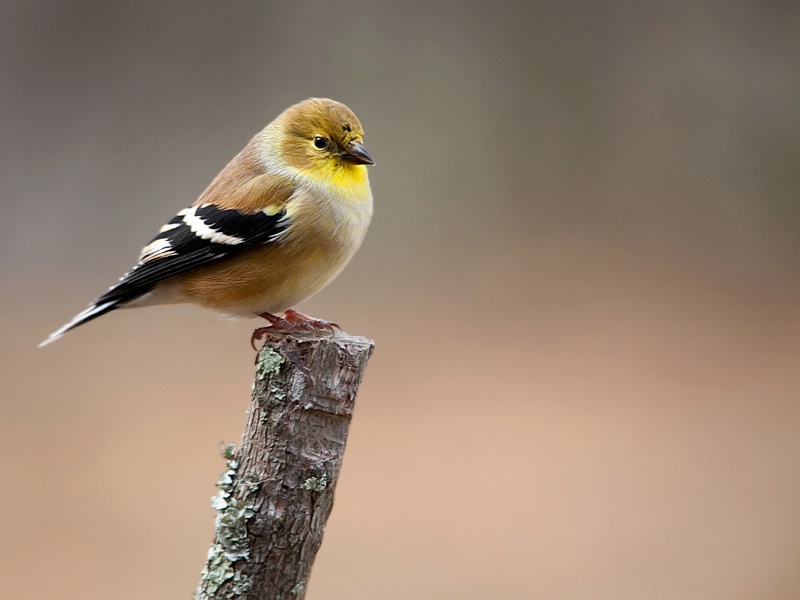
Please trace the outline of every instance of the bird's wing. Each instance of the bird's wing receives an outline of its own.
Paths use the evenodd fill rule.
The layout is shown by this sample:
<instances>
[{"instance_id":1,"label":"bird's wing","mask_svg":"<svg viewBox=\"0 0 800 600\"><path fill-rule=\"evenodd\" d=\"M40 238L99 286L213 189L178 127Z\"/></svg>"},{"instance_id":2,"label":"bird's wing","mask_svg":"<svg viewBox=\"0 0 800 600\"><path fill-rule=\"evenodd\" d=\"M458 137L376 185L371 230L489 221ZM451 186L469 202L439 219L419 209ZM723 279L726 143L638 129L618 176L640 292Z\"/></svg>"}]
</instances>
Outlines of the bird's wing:
<instances>
[{"instance_id":1,"label":"bird's wing","mask_svg":"<svg viewBox=\"0 0 800 600\"><path fill-rule=\"evenodd\" d=\"M190 270L242 252L255 246L273 243L292 225L285 208L296 188L288 179L273 175L263 174L252 178L237 188L222 189L216 194L203 194L201 202L179 212L142 251L138 263L86 309L48 337L40 346L49 344L68 331L132 301L147 293L159 282Z\"/></svg>"},{"instance_id":2,"label":"bird's wing","mask_svg":"<svg viewBox=\"0 0 800 600\"><path fill-rule=\"evenodd\" d=\"M285 179L272 175L262 175L253 179L233 194L223 201L198 204L179 212L142 251L138 263L104 294L98 298L95 304L111 301L121 304L147 293L158 282L195 268L241 252L255 246L274 242L290 225L285 206L295 189ZM239 208L221 208L226 205L235 205Z\"/></svg>"}]
</instances>

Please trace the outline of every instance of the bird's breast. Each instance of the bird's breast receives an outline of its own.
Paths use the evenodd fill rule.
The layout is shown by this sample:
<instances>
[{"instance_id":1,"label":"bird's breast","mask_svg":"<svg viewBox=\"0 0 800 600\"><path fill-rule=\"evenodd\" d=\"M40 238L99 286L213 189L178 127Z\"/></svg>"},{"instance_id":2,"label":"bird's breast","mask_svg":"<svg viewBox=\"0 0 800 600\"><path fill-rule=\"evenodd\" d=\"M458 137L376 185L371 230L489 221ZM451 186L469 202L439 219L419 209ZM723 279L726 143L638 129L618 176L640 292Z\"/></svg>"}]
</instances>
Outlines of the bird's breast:
<instances>
[{"instance_id":1,"label":"bird's breast","mask_svg":"<svg viewBox=\"0 0 800 600\"><path fill-rule=\"evenodd\" d=\"M183 300L217 310L226 314L247 316L264 312L277 313L292 307L313 295L333 280L344 268L361 245L372 215L372 200L370 195L358 200L327 195L312 190L295 196L286 207L290 225L278 240L246 251L241 254L198 269L181 277L176 282Z\"/></svg>"}]
</instances>

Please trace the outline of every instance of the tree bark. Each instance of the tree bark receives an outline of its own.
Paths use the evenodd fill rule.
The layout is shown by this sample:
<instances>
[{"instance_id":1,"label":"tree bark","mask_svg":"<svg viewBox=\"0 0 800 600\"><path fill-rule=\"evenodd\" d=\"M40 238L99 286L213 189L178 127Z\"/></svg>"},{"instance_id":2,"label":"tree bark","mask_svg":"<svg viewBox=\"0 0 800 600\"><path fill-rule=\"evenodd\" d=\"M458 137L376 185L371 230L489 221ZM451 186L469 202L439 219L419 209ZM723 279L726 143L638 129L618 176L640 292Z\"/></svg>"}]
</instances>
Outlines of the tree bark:
<instances>
[{"instance_id":1,"label":"tree bark","mask_svg":"<svg viewBox=\"0 0 800 600\"><path fill-rule=\"evenodd\" d=\"M300 337L286 336L270 339L257 356L257 370L246 427L238 451L231 444L222 452L228 464L218 485L220 490L212 503L217 512L215 536L196 596L196 600L240 598L250 600L300 600L304 598L312 563L320 546L325 525L331 510L357 391L375 343L363 338L339 335L322 337Z\"/></svg>"}]
</instances>

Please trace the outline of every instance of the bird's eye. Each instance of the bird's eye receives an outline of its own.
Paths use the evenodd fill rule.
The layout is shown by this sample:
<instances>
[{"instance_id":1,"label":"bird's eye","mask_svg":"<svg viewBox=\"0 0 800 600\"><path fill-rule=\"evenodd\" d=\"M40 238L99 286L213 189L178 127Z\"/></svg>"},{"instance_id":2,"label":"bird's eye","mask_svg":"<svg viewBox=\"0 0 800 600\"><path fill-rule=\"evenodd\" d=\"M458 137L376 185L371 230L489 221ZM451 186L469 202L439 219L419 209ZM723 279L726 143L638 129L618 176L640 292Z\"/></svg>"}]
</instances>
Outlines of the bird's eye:
<instances>
[{"instance_id":1,"label":"bird's eye","mask_svg":"<svg viewBox=\"0 0 800 600\"><path fill-rule=\"evenodd\" d=\"M322 149L326 148L328 142L326 138L320 136L316 136L314 139L314 146L318 149Z\"/></svg>"}]
</instances>

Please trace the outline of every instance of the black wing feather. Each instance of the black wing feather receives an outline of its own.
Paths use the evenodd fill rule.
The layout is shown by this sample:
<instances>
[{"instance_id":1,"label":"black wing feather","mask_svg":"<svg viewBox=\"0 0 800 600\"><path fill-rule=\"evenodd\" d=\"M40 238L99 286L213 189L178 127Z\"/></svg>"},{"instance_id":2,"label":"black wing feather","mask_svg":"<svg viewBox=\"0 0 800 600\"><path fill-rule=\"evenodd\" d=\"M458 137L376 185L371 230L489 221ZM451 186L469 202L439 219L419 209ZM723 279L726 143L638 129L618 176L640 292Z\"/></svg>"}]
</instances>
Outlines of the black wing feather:
<instances>
[{"instance_id":1,"label":"black wing feather","mask_svg":"<svg viewBox=\"0 0 800 600\"><path fill-rule=\"evenodd\" d=\"M165 239L169 244L168 251L164 256L142 261L122 277L119 282L95 301L95 305L112 301L118 306L150 291L155 284L168 278L215 261L238 254L247 249L274 241L289 225L285 210L271 215L260 212L253 214L245 214L233 209L219 209L211 204L195 208L187 215L178 215L169 222L174 227L157 235L150 243ZM238 243L212 240L194 233L187 222L191 215L200 220L212 231L228 238L236 238Z\"/></svg>"}]
</instances>

